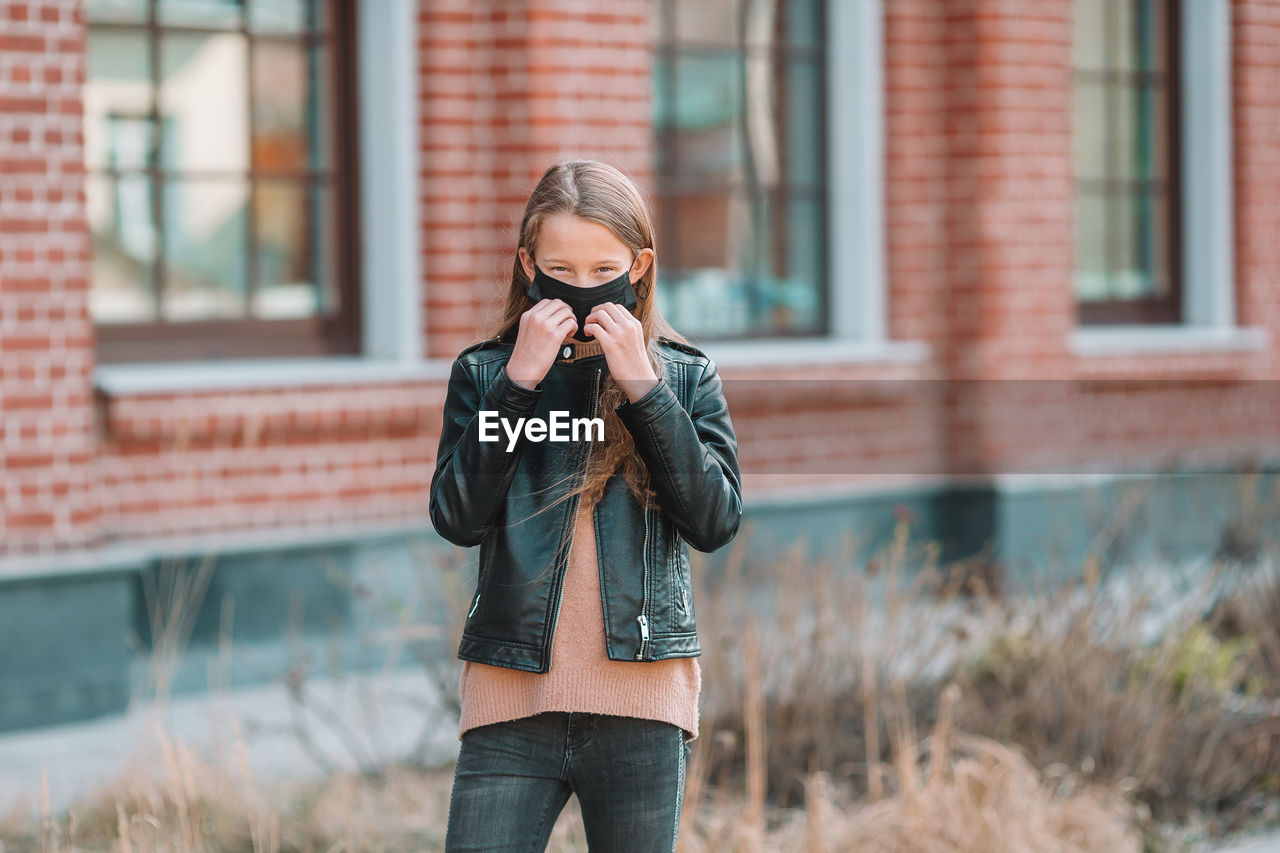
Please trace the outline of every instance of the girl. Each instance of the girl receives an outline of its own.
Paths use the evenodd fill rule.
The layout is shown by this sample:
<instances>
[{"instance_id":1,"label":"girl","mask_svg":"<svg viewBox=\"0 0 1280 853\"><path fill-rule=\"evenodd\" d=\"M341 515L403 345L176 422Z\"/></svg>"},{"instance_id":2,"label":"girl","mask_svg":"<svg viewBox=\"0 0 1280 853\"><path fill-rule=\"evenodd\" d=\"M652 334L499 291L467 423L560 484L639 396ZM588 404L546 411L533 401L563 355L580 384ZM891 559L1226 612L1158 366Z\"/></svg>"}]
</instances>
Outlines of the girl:
<instances>
[{"instance_id":1,"label":"girl","mask_svg":"<svg viewBox=\"0 0 1280 853\"><path fill-rule=\"evenodd\" d=\"M687 547L711 552L734 538L742 518L736 439L714 363L671 328L657 311L654 233L643 197L631 180L609 164L571 159L546 170L525 207L512 276L497 334L464 350L453 363L430 498L430 514L437 532L458 546L480 545L477 587L462 630L460 749L449 809L446 850L544 850L557 817L571 793L577 793L590 850L674 851L691 740L697 736L701 676ZM571 440L556 440L544 427L554 413L604 422ZM495 440L490 426L505 423Z\"/></svg>"}]
</instances>

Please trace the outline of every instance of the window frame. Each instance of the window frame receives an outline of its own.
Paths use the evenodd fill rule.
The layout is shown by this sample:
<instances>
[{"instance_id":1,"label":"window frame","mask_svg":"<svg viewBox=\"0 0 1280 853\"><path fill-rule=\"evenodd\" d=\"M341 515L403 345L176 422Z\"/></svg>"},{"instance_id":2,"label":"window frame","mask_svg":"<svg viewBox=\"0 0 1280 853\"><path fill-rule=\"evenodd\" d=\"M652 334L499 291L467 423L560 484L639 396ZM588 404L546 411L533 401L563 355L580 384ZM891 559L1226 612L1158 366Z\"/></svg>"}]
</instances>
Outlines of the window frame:
<instances>
[{"instance_id":1,"label":"window frame","mask_svg":"<svg viewBox=\"0 0 1280 853\"><path fill-rule=\"evenodd\" d=\"M159 45L161 33L239 33L247 40L246 67L251 80L253 57L252 43L256 40L303 44L329 42L334 66L329 78L335 87L326 126L331 151L327 179L308 170L258 172L251 162L244 176L248 190L246 238L247 300L252 298L257 282L257 264L252 262L257 240L254 218L254 190L261 179L305 177L300 185L309 190L320 183L330 187L329 213L335 233L323 230L324 238L334 242L332 281L338 300L338 311L299 318L240 318L170 321L161 316L146 322L95 322L96 360L99 364L358 354L362 340L361 259L361 205L355 202L361 195L358 115L361 111L359 73L360 60L357 0L331 0L333 20L326 30L283 35L254 33L243 16L238 28L162 24L157 21L157 0L149 0L144 22L94 21L86 24L87 30L118 31L144 34L150 54L151 107L147 118L159 125ZM158 297L164 274L163 229L163 180L180 179L189 172L167 170L156 162L154 148L145 167L128 172L148 176L158 245L151 287ZM121 173L113 168L86 170L86 175L116 176ZM250 136L253 132L253 110L248 115Z\"/></svg>"},{"instance_id":2,"label":"window frame","mask_svg":"<svg viewBox=\"0 0 1280 853\"><path fill-rule=\"evenodd\" d=\"M885 137L886 129L884 0L862 0L856 3L825 0L825 76L841 84L827 87L828 203L826 229L827 268L841 270L841 278L858 286L829 288L829 335L800 338L766 338L698 343L720 365L736 368L823 364L889 364L913 367L927 362L933 352L927 341L889 339L888 309Z\"/></svg>"},{"instance_id":3,"label":"window frame","mask_svg":"<svg viewBox=\"0 0 1280 853\"><path fill-rule=\"evenodd\" d=\"M1240 326L1236 317L1234 170L1235 165L1232 118L1232 12L1229 4L1181 0L1178 11L1183 26L1178 40L1181 53L1181 157L1183 206L1179 223L1187 236L1181 246L1183 315L1181 323L1078 326L1069 333L1069 347L1074 356L1086 359L1125 356L1159 356L1216 352L1261 353L1269 348L1270 333L1266 328Z\"/></svg>"},{"instance_id":4,"label":"window frame","mask_svg":"<svg viewBox=\"0 0 1280 853\"><path fill-rule=\"evenodd\" d=\"M423 359L425 350L420 167L418 12L416 0L383 0L357 3L356 51L359 118L359 181L360 231L352 237L360 243L362 351L347 355L97 363L93 367L93 387L105 397L135 394L164 394L233 389L284 388L447 379L450 359Z\"/></svg>"},{"instance_id":5,"label":"window frame","mask_svg":"<svg viewBox=\"0 0 1280 853\"><path fill-rule=\"evenodd\" d=\"M1182 241L1183 218L1182 111L1182 55L1181 44L1182 18L1179 0L1154 0L1167 8L1165 40L1166 70L1153 75L1166 78L1161 96L1167 100L1166 128L1156 130L1168 134L1168 176L1163 216L1168 216L1166 244L1161 249L1166 255L1164 265L1168 272L1168 288L1164 293L1133 299L1082 300L1074 293L1078 324L1087 326L1123 324L1177 324L1182 322L1183 272L1179 251ZM1081 69L1072 65L1073 89L1081 82L1100 83L1105 87L1107 112L1103 119L1109 143L1113 135L1114 119L1112 91L1141 86L1153 73L1147 70ZM1112 177L1116 158L1128 154L1108 145L1108 176L1100 182L1105 185L1101 196L1109 202L1113 199L1124 201L1142 196L1127 190L1117 193L1115 187L1125 181ZM1115 242L1108 239L1106 249L1108 272L1115 268ZM1106 55L1111 57L1111 40L1117 35L1108 27ZM1081 179L1075 175L1072 185L1078 195Z\"/></svg>"},{"instance_id":6,"label":"window frame","mask_svg":"<svg viewBox=\"0 0 1280 853\"><path fill-rule=\"evenodd\" d=\"M813 46L774 42L763 45L749 45L739 39L736 43L713 41L675 41L673 29L674 7L678 0L656 0L652 13L658 17L658 35L652 47L655 67L660 60L668 63L669 99L674 105L674 94L678 81L675 71L676 60L683 55L724 54L746 62L749 57L769 57L771 75L787 72L793 57L813 63L819 83L817 99L819 121L818 156L820 160L820 177L811 188L784 178L772 186L669 178L656 168L654 174L654 197L659 201L682 196L733 199L741 196L749 202L753 216L759 204L770 210L786 210L791 201L802 200L817 203L822 221L821 252L817 261L818 273L816 307L818 330L788 329L744 333L704 339L694 335L689 336L712 345L731 346L757 341L808 341L829 338L834 333L831 236L831 195L830 186L831 134L830 40L827 36L833 3L825 0L816 0L818 41ZM660 214L657 225L659 244L669 247L678 239L679 224ZM671 134L654 133L655 158L664 149L666 162L678 164ZM788 218L773 221L774 228L788 228Z\"/></svg>"}]
</instances>

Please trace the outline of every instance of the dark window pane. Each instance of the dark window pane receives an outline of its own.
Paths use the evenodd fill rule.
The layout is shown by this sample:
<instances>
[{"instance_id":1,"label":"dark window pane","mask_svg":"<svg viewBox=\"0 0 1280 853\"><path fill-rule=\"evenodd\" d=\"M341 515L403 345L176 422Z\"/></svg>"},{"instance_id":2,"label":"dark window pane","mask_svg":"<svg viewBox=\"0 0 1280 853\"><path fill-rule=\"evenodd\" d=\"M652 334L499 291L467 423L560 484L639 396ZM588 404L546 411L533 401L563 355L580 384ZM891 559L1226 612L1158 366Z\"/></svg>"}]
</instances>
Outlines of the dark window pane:
<instances>
[{"instance_id":1,"label":"dark window pane","mask_svg":"<svg viewBox=\"0 0 1280 853\"><path fill-rule=\"evenodd\" d=\"M774 54L763 52L747 53L744 64L743 99L744 108L743 125L746 141L742 166L744 179L752 186L775 186L782 178L782 155L780 136L785 126L780 120L784 108L778 96L780 86L777 77L783 70L774 60Z\"/></svg>"},{"instance_id":2,"label":"dark window pane","mask_svg":"<svg viewBox=\"0 0 1280 853\"><path fill-rule=\"evenodd\" d=\"M315 7L318 0L251 0L249 7L249 28L258 32L271 33L294 33L317 28L316 11Z\"/></svg>"},{"instance_id":3,"label":"dark window pane","mask_svg":"<svg viewBox=\"0 0 1280 853\"><path fill-rule=\"evenodd\" d=\"M213 33L208 35L168 34L161 36L161 69L160 110L164 117L161 158L166 168L186 170L215 170L241 173L249 168L246 42L239 33Z\"/></svg>"},{"instance_id":4,"label":"dark window pane","mask_svg":"<svg viewBox=\"0 0 1280 853\"><path fill-rule=\"evenodd\" d=\"M88 74L84 89L85 164L91 170L113 168L142 168L148 164L148 153L153 143L153 127L149 118L151 103L150 73L146 38L142 32L106 31L95 35L88 43Z\"/></svg>"},{"instance_id":5,"label":"dark window pane","mask_svg":"<svg viewBox=\"0 0 1280 853\"><path fill-rule=\"evenodd\" d=\"M1112 202L1110 235L1112 239L1116 266L1110 277L1112 298L1131 299L1165 296L1169 293L1168 268L1168 217L1162 197L1145 193L1116 197Z\"/></svg>"},{"instance_id":6,"label":"dark window pane","mask_svg":"<svg viewBox=\"0 0 1280 853\"><path fill-rule=\"evenodd\" d=\"M1138 107L1137 91L1132 85L1112 85L1110 92L1112 112L1111 117L1112 177L1118 180L1128 182L1137 178L1145 156L1138 134L1140 130L1137 113Z\"/></svg>"},{"instance_id":7,"label":"dark window pane","mask_svg":"<svg viewBox=\"0 0 1280 853\"><path fill-rule=\"evenodd\" d=\"M660 194L658 221L661 237L659 307L683 331L698 338L822 333L825 213L824 120L820 0L744 0L689 3L659 0L659 49L655 57L653 107Z\"/></svg>"},{"instance_id":8,"label":"dark window pane","mask_svg":"<svg viewBox=\"0 0 1280 853\"><path fill-rule=\"evenodd\" d=\"M226 180L208 181L177 179L164 184L164 271L163 312L166 319L181 320L245 316L247 243L246 219L248 188L244 181Z\"/></svg>"},{"instance_id":9,"label":"dark window pane","mask_svg":"<svg viewBox=\"0 0 1280 853\"><path fill-rule=\"evenodd\" d=\"M1124 86L1113 89L1117 109L1115 123L1117 158L1117 177L1124 180L1168 180L1168 138L1171 130L1168 126L1168 96L1165 91L1148 86Z\"/></svg>"},{"instance_id":10,"label":"dark window pane","mask_svg":"<svg viewBox=\"0 0 1280 853\"><path fill-rule=\"evenodd\" d=\"M672 134L676 123L675 119L672 62L667 54L660 53L654 57L652 97L653 125L656 138L654 147L656 173L661 176L672 176L677 174L677 166L672 153Z\"/></svg>"},{"instance_id":11,"label":"dark window pane","mask_svg":"<svg viewBox=\"0 0 1280 853\"><path fill-rule=\"evenodd\" d=\"M326 235L338 233L338 207L334 202L335 195L330 186L322 184L312 184L309 189L311 201L311 215L309 219L311 260L317 286L318 312L328 315L335 315L346 306L342 305L338 276L337 242Z\"/></svg>"},{"instance_id":12,"label":"dark window pane","mask_svg":"<svg viewBox=\"0 0 1280 853\"><path fill-rule=\"evenodd\" d=\"M743 101L742 85L743 63L741 55L732 53L700 53L680 56L675 59L676 89L673 113L674 122L671 143L681 179L719 182L740 181L744 176L745 154L742 119Z\"/></svg>"},{"instance_id":13,"label":"dark window pane","mask_svg":"<svg viewBox=\"0 0 1280 853\"><path fill-rule=\"evenodd\" d=\"M1104 196L1099 194L1087 194L1082 191L1077 194L1075 222L1075 290L1078 298L1083 301L1106 300L1108 293L1107 270L1107 209Z\"/></svg>"},{"instance_id":14,"label":"dark window pane","mask_svg":"<svg viewBox=\"0 0 1280 853\"><path fill-rule=\"evenodd\" d=\"M329 55L327 50L290 42L259 41L254 44L253 67L253 161L255 169L263 170L321 168L325 166L324 129L327 125L322 95L324 76L321 67L322 57Z\"/></svg>"},{"instance_id":15,"label":"dark window pane","mask_svg":"<svg viewBox=\"0 0 1280 853\"><path fill-rule=\"evenodd\" d=\"M1140 218L1142 207L1139 196L1128 194L1111 198L1110 234L1115 265L1110 273L1111 295L1119 299L1134 299L1151 296L1154 290L1150 269L1143 262L1144 247L1143 222Z\"/></svg>"},{"instance_id":16,"label":"dark window pane","mask_svg":"<svg viewBox=\"0 0 1280 853\"><path fill-rule=\"evenodd\" d=\"M759 267L755 280L759 289L760 314L758 324L760 328L777 331L818 333L822 331L821 308L818 297L822 278L824 247L821 208L817 201L810 199L779 199L769 205L769 230L772 246L768 262Z\"/></svg>"},{"instance_id":17,"label":"dark window pane","mask_svg":"<svg viewBox=\"0 0 1280 853\"><path fill-rule=\"evenodd\" d=\"M662 266L659 308L689 334L702 337L716 337L821 331L819 295L823 253L822 208L817 200L786 200L778 196L752 198L742 191L726 194L684 194L663 199L663 217L672 215L683 224L675 245L669 248Z\"/></svg>"},{"instance_id":18,"label":"dark window pane","mask_svg":"<svg viewBox=\"0 0 1280 853\"><path fill-rule=\"evenodd\" d=\"M1166 71L1168 67L1168 4L1177 0L1104 0L1110 14L1108 25L1111 29L1112 53L1110 67L1123 71Z\"/></svg>"},{"instance_id":19,"label":"dark window pane","mask_svg":"<svg viewBox=\"0 0 1280 853\"><path fill-rule=\"evenodd\" d=\"M785 66L785 88L779 100L783 109L777 124L783 136L786 151L785 160L787 167L786 178L791 183L818 184L822 179L822 135L817 129L822 127L822 73L816 62L797 60Z\"/></svg>"},{"instance_id":20,"label":"dark window pane","mask_svg":"<svg viewBox=\"0 0 1280 853\"><path fill-rule=\"evenodd\" d=\"M349 94L352 2L335 0L85 0L90 23L134 21L135 30L89 26L84 103L88 210L94 249L91 312L102 325L99 354L103 361L170 358L359 351L354 283L338 273L353 266L342 232L356 222L349 202L339 202L349 190L342 121L350 106L337 100ZM322 313L334 322L299 323ZM153 7L159 27L146 28Z\"/></svg>"},{"instance_id":21,"label":"dark window pane","mask_svg":"<svg viewBox=\"0 0 1280 853\"><path fill-rule=\"evenodd\" d=\"M1169 35L1168 4L1171 0L1142 0L1144 12L1140 19L1144 26L1140 46L1140 52L1142 59L1142 67L1149 70L1163 73L1169 71Z\"/></svg>"},{"instance_id":22,"label":"dark window pane","mask_svg":"<svg viewBox=\"0 0 1280 853\"><path fill-rule=\"evenodd\" d=\"M85 10L86 19L89 23L106 22L131 22L142 23L146 21L147 15L147 0L88 0Z\"/></svg>"},{"instance_id":23,"label":"dark window pane","mask_svg":"<svg viewBox=\"0 0 1280 853\"><path fill-rule=\"evenodd\" d=\"M665 250L665 260L671 269L687 272L703 268L738 269L744 261L744 246L752 241L750 211L743 198L726 193L709 193L687 192L663 197L659 214L663 221L680 223L679 232Z\"/></svg>"},{"instance_id":24,"label":"dark window pane","mask_svg":"<svg viewBox=\"0 0 1280 853\"><path fill-rule=\"evenodd\" d=\"M1107 91L1102 84L1077 81L1074 89L1073 138L1075 173L1078 179L1104 179L1108 174L1109 143L1107 136Z\"/></svg>"},{"instance_id":25,"label":"dark window pane","mask_svg":"<svg viewBox=\"0 0 1280 853\"><path fill-rule=\"evenodd\" d=\"M788 46L805 47L817 47L820 33L820 0L742 0L740 13L745 35L745 44L752 48Z\"/></svg>"},{"instance_id":26,"label":"dark window pane","mask_svg":"<svg viewBox=\"0 0 1280 853\"><path fill-rule=\"evenodd\" d=\"M814 47L819 44L821 36L821 10L822 0L774 0L782 6L783 35L784 43Z\"/></svg>"},{"instance_id":27,"label":"dark window pane","mask_svg":"<svg viewBox=\"0 0 1280 853\"><path fill-rule=\"evenodd\" d=\"M154 321L156 314L154 295L154 266L157 240L154 222L150 179L144 174L128 173L123 175L89 174L86 178L87 216L93 244L92 288L90 294L90 308L93 319L100 323Z\"/></svg>"},{"instance_id":28,"label":"dark window pane","mask_svg":"<svg viewBox=\"0 0 1280 853\"><path fill-rule=\"evenodd\" d=\"M666 250L659 257L659 307L684 333L700 336L720 336L744 333L750 326L745 283L749 270L751 245L755 239L751 208L742 194L686 193L662 198L659 216L664 221L679 223L678 230L668 241Z\"/></svg>"},{"instance_id":29,"label":"dark window pane","mask_svg":"<svg viewBox=\"0 0 1280 853\"><path fill-rule=\"evenodd\" d=\"M328 192L320 189L309 192L303 182L259 181L254 193L254 214L257 256L257 287L253 301L252 315L263 318L305 317L319 313L323 303L333 302L333 289L324 287L332 267L321 254L330 249L321 229L326 215Z\"/></svg>"},{"instance_id":30,"label":"dark window pane","mask_svg":"<svg viewBox=\"0 0 1280 853\"><path fill-rule=\"evenodd\" d=\"M1075 0L1076 27L1075 62L1074 150L1078 200L1076 214L1076 294L1082 302L1135 303L1142 312L1122 311L1109 304L1105 312L1087 315L1103 321L1131 322L1136 317L1165 322L1178 316L1171 253L1175 212L1171 200L1179 177L1171 157L1174 128L1171 123L1172 82L1169 78L1169 0ZM1090 67L1099 57L1088 38L1099 25L1105 30L1107 76Z\"/></svg>"},{"instance_id":31,"label":"dark window pane","mask_svg":"<svg viewBox=\"0 0 1280 853\"><path fill-rule=\"evenodd\" d=\"M1170 160L1170 141L1175 131L1170 125L1169 107L1170 95L1164 87L1144 87L1140 102L1140 114L1148 139L1145 177L1167 182L1171 176L1172 164Z\"/></svg>"},{"instance_id":32,"label":"dark window pane","mask_svg":"<svg viewBox=\"0 0 1280 853\"><path fill-rule=\"evenodd\" d=\"M739 44L739 35L741 8L743 2L755 2L755 0L700 0L693 2L686 0L670 0L667 7L673 15L674 37L676 41L704 44L720 44L728 46Z\"/></svg>"},{"instance_id":33,"label":"dark window pane","mask_svg":"<svg viewBox=\"0 0 1280 853\"><path fill-rule=\"evenodd\" d=\"M1153 192L1142 195L1140 215L1143 219L1140 229L1144 242L1144 266L1150 271L1152 292L1157 296L1166 297L1171 295L1173 290L1172 271L1170 267L1172 252L1170 232L1172 217L1167 193Z\"/></svg>"},{"instance_id":34,"label":"dark window pane","mask_svg":"<svg viewBox=\"0 0 1280 853\"><path fill-rule=\"evenodd\" d=\"M242 22L243 0L158 0L158 20L160 24L226 28L238 28Z\"/></svg>"}]
</instances>

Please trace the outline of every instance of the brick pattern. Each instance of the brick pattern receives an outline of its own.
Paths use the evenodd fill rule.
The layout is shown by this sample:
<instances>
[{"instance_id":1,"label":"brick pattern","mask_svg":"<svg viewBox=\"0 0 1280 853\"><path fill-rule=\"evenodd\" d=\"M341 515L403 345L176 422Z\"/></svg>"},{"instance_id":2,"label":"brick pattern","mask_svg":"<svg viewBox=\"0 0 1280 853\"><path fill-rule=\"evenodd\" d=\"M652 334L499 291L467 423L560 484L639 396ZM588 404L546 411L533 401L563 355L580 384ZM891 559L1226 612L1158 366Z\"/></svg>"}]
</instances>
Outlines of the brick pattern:
<instances>
[{"instance_id":1,"label":"brick pattern","mask_svg":"<svg viewBox=\"0 0 1280 853\"><path fill-rule=\"evenodd\" d=\"M886 163L890 327L893 338L927 341L936 357L925 365L869 364L723 369L749 494L857 485L873 489L974 472L1116 466L1170 452L1274 448L1277 404L1238 379L1280 379L1280 246L1272 237L1280 228L1280 99L1271 83L1280 68L1280 6L1264 0L1234 0L1238 304L1241 323L1271 329L1271 352L1075 359L1066 347L1073 320L1070 48L1072 0L894 0L886 3ZM85 73L82 0L0 1L0 556L168 535L379 520L425 521L444 387L437 381L98 397L92 394L93 329L87 314L90 245L85 231L80 92ZM419 0L417 22L424 329L428 357L448 360L481 332L508 284L522 204L545 166L567 156L593 157L617 164L651 191L651 0ZM807 394L799 378L833 379L822 395Z\"/></svg>"},{"instance_id":2,"label":"brick pattern","mask_svg":"<svg viewBox=\"0 0 1280 853\"><path fill-rule=\"evenodd\" d=\"M651 179L650 8L649 0L618 0L605 4L574 0L421 0L419 22L423 211L422 225L429 357L450 358L480 334L509 285L522 208L539 176L552 162L571 157L603 159L632 174L646 190Z\"/></svg>"},{"instance_id":3,"label":"brick pattern","mask_svg":"<svg viewBox=\"0 0 1280 853\"><path fill-rule=\"evenodd\" d=\"M1237 0L1233 3L1234 157L1234 186L1236 218L1236 293L1239 323L1271 330L1269 359L1254 358L1259 374L1273 379L1280 375L1280 242L1275 235L1280 234L1280 120L1280 91L1275 82L1280 79L1280 4L1266 0Z\"/></svg>"},{"instance_id":4,"label":"brick pattern","mask_svg":"<svg viewBox=\"0 0 1280 853\"><path fill-rule=\"evenodd\" d=\"M89 244L85 222L80 88L85 71L82 13L77 0L0 0L0 413L0 552L16 553L46 552L91 542L96 534L98 511L95 481L96 443L90 378L94 337L87 306Z\"/></svg>"},{"instance_id":5,"label":"brick pattern","mask_svg":"<svg viewBox=\"0 0 1280 853\"><path fill-rule=\"evenodd\" d=\"M132 396L113 400L104 407L105 437L100 464L100 486L105 497L102 521L104 541L278 527L321 527L363 520L427 517L427 498L444 396L444 387L402 383L352 387L325 386L184 395L179 399L166 395Z\"/></svg>"}]
</instances>

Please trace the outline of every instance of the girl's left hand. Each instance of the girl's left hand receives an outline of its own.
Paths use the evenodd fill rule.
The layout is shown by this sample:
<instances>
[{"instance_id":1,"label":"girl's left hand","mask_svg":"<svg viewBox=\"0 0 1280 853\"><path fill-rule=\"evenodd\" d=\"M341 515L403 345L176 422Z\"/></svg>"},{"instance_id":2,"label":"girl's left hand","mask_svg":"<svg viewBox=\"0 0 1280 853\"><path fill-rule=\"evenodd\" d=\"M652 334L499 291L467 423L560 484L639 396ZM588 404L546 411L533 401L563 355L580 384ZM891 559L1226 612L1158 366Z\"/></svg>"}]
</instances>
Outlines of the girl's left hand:
<instances>
[{"instance_id":1,"label":"girl's left hand","mask_svg":"<svg viewBox=\"0 0 1280 853\"><path fill-rule=\"evenodd\" d=\"M595 306L585 319L583 328L585 333L600 341L611 374L630 402L637 401L656 385L658 381L647 356L642 325L638 319L619 303L610 302Z\"/></svg>"}]
</instances>

